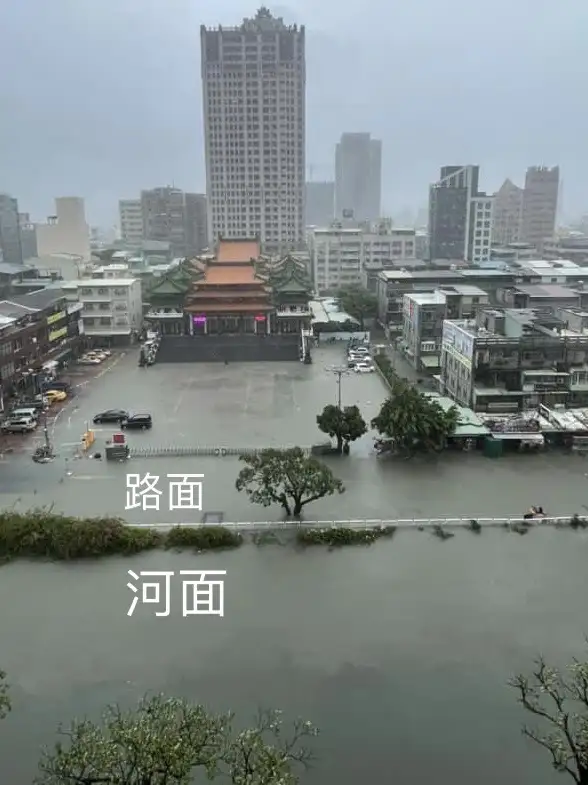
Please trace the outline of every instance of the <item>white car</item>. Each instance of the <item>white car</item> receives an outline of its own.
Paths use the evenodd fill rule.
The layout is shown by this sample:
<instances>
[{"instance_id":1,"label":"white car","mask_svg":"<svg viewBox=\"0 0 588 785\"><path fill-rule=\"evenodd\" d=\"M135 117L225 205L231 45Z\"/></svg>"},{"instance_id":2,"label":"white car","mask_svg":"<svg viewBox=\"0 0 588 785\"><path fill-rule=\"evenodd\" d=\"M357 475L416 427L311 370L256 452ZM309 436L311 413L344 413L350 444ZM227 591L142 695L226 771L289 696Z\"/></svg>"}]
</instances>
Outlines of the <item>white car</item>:
<instances>
[{"instance_id":1,"label":"white car","mask_svg":"<svg viewBox=\"0 0 588 785\"><path fill-rule=\"evenodd\" d=\"M79 358L78 363L84 365L96 365L101 364L102 360L96 357L83 356Z\"/></svg>"},{"instance_id":2,"label":"white car","mask_svg":"<svg viewBox=\"0 0 588 785\"><path fill-rule=\"evenodd\" d=\"M374 366L368 362L359 362L355 365L354 369L356 373L373 373L375 370Z\"/></svg>"},{"instance_id":3,"label":"white car","mask_svg":"<svg viewBox=\"0 0 588 785\"><path fill-rule=\"evenodd\" d=\"M24 417L16 419L9 419L2 424L2 431L9 433L25 433L33 431L37 425L37 421L31 417Z\"/></svg>"},{"instance_id":4,"label":"white car","mask_svg":"<svg viewBox=\"0 0 588 785\"><path fill-rule=\"evenodd\" d=\"M353 354L364 355L369 355L369 349L363 346L354 346L356 347L351 347L348 351L349 355Z\"/></svg>"}]
</instances>

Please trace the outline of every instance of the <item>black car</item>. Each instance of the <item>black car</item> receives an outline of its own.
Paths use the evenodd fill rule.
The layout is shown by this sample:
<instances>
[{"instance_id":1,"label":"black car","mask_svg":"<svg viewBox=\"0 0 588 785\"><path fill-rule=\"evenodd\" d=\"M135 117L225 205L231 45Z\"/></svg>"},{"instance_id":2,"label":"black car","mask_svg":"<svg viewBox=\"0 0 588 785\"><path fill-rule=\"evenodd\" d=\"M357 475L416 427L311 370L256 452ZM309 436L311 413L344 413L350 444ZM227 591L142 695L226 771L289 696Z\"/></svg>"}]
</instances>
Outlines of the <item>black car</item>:
<instances>
[{"instance_id":1,"label":"black car","mask_svg":"<svg viewBox=\"0 0 588 785\"><path fill-rule=\"evenodd\" d=\"M121 429L139 429L143 430L152 428L152 418L150 414L134 414L136 415L131 415L121 422Z\"/></svg>"},{"instance_id":2,"label":"black car","mask_svg":"<svg viewBox=\"0 0 588 785\"><path fill-rule=\"evenodd\" d=\"M41 390L43 394L50 390L54 390L66 392L69 395L71 391L71 385L67 382L59 380L54 380L50 382L44 382L41 386Z\"/></svg>"},{"instance_id":3,"label":"black car","mask_svg":"<svg viewBox=\"0 0 588 785\"><path fill-rule=\"evenodd\" d=\"M109 423L113 423L118 424L125 420L129 417L129 413L124 410L107 410L94 416L93 421L94 424Z\"/></svg>"}]
</instances>

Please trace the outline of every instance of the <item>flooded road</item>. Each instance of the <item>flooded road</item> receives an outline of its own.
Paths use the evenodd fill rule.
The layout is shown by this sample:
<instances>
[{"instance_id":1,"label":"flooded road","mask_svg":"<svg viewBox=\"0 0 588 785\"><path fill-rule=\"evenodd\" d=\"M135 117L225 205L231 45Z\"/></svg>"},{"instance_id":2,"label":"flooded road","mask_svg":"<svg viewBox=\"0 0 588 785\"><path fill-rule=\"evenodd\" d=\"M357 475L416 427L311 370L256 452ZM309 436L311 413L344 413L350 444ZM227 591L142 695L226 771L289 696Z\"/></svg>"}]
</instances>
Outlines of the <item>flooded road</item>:
<instances>
[{"instance_id":1,"label":"flooded road","mask_svg":"<svg viewBox=\"0 0 588 785\"><path fill-rule=\"evenodd\" d=\"M317 766L303 781L311 785L404 784L493 785L497 782L538 785L562 782L540 750L529 747L519 732L525 719L505 681L516 669L529 669L538 651L558 662L582 653L588 625L586 610L588 533L537 528L524 537L503 531L461 532L445 543L426 533L398 532L393 540L370 547L330 552L320 549L300 553L287 546L246 547L237 552L204 556L164 553L71 566L18 563L0 568L0 662L13 684L14 712L0 727L0 756L2 773L11 772L10 785L30 785L39 745L51 741L57 723L88 713L95 716L106 702L132 702L147 690L187 696L220 710L233 708L245 723L260 706L281 708L289 716L302 715L321 726ZM197 569L226 569L225 617L182 617L175 582L169 618L155 618L148 607L138 608L132 619L126 616L132 597L126 586L128 571Z\"/></svg>"}]
</instances>

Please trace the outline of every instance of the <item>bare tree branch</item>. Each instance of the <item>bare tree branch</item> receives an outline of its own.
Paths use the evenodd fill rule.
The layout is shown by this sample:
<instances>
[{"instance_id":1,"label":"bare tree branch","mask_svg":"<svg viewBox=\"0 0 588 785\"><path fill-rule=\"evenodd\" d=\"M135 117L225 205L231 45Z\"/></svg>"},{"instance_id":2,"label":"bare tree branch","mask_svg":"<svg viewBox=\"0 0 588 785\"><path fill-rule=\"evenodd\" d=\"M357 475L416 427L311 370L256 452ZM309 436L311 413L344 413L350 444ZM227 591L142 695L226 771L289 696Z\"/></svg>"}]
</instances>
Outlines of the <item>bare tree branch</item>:
<instances>
[{"instance_id":1,"label":"bare tree branch","mask_svg":"<svg viewBox=\"0 0 588 785\"><path fill-rule=\"evenodd\" d=\"M548 665L541 656L536 661L531 677L519 675L510 680L509 684L517 690L520 702L524 709L538 718L545 730L524 728L523 732L526 737L550 752L554 768L571 776L576 785L588 785L588 664L575 660L566 668L566 675L556 668Z\"/></svg>"}]
</instances>

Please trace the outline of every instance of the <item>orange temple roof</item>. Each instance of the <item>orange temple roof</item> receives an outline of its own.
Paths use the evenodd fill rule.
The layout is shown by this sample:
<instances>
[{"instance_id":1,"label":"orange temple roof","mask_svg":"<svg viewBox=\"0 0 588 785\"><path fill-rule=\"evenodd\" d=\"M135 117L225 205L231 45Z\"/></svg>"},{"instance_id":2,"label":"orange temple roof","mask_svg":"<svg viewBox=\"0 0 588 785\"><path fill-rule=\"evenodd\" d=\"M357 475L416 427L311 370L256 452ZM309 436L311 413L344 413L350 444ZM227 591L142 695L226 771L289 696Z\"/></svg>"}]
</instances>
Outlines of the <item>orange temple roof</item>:
<instances>
[{"instance_id":1,"label":"orange temple roof","mask_svg":"<svg viewBox=\"0 0 588 785\"><path fill-rule=\"evenodd\" d=\"M261 249L260 242L256 240L252 240L236 239L232 240L228 239L220 239L216 256L217 263L241 263L250 261L252 259L258 259L261 254Z\"/></svg>"}]
</instances>

